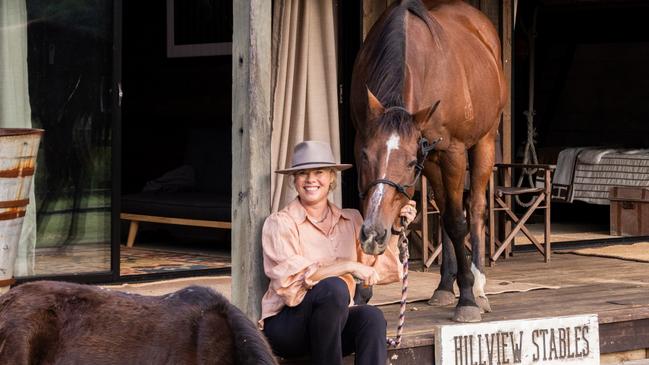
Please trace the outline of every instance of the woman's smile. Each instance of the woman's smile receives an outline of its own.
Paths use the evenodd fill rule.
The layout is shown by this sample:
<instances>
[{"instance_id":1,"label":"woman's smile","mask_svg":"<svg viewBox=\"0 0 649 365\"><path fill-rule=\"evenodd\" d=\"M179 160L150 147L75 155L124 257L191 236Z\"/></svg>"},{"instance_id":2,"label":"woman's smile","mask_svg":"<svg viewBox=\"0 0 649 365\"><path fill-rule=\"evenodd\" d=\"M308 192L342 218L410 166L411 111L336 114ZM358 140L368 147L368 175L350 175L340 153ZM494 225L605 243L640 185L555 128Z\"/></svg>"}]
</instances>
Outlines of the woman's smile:
<instances>
[{"instance_id":1,"label":"woman's smile","mask_svg":"<svg viewBox=\"0 0 649 365\"><path fill-rule=\"evenodd\" d=\"M303 203L318 203L322 201L326 201L328 196L333 177L334 172L328 169L314 169L310 170L304 170L296 172L294 183L299 196L303 201Z\"/></svg>"},{"instance_id":2,"label":"woman's smile","mask_svg":"<svg viewBox=\"0 0 649 365\"><path fill-rule=\"evenodd\" d=\"M311 195L319 193L320 189L321 191L321 186L317 185L307 185L309 186L304 186L304 189L306 193Z\"/></svg>"}]
</instances>

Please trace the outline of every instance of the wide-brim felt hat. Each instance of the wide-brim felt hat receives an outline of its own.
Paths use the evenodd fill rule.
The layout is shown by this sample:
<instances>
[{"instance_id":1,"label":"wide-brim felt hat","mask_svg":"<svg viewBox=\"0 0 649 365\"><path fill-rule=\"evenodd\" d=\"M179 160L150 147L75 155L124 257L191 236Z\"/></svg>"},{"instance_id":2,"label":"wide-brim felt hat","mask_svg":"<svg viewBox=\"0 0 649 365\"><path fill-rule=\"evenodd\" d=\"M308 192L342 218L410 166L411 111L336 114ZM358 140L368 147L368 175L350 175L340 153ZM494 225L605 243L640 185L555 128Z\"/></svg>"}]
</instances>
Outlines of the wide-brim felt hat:
<instances>
[{"instance_id":1,"label":"wide-brim felt hat","mask_svg":"<svg viewBox=\"0 0 649 365\"><path fill-rule=\"evenodd\" d=\"M291 167L275 171L276 173L285 174L291 174L301 170L321 168L331 168L340 171L348 169L353 166L350 164L342 164L335 161L330 145L328 143L320 141L304 141L296 145L293 151Z\"/></svg>"}]
</instances>

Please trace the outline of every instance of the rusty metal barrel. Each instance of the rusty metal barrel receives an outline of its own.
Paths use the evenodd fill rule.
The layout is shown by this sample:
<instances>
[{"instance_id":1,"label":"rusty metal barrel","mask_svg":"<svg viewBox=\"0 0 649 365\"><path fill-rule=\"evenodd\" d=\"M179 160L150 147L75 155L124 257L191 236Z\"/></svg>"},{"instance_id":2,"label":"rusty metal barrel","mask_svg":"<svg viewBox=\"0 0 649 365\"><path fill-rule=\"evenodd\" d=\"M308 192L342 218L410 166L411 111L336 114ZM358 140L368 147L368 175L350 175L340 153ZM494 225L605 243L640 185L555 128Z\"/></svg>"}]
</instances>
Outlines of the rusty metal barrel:
<instances>
[{"instance_id":1,"label":"rusty metal barrel","mask_svg":"<svg viewBox=\"0 0 649 365\"><path fill-rule=\"evenodd\" d=\"M44 130L38 129L0 128L0 293L7 291L11 285L15 283L13 275L15 262L24 218L29 202L29 195L34 174L39 143Z\"/></svg>"}]
</instances>

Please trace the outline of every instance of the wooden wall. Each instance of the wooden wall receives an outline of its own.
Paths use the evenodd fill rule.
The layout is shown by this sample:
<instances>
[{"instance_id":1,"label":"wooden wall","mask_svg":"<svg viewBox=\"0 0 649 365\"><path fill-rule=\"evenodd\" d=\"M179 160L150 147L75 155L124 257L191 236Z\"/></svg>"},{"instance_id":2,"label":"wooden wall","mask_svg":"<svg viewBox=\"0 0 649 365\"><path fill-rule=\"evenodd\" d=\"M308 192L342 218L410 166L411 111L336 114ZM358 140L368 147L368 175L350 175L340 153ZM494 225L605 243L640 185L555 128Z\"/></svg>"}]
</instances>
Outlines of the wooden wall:
<instances>
[{"instance_id":1,"label":"wooden wall","mask_svg":"<svg viewBox=\"0 0 649 365\"><path fill-rule=\"evenodd\" d=\"M242 0L234 2L234 9L232 64L232 165L237 167L233 169L232 188L232 299L235 305L253 320L259 319L261 312L261 299L267 287L268 282L263 271L261 241L261 233L264 220L270 213L270 187L271 105L271 58L272 10L271 1L263 0Z\"/></svg>"}]
</instances>

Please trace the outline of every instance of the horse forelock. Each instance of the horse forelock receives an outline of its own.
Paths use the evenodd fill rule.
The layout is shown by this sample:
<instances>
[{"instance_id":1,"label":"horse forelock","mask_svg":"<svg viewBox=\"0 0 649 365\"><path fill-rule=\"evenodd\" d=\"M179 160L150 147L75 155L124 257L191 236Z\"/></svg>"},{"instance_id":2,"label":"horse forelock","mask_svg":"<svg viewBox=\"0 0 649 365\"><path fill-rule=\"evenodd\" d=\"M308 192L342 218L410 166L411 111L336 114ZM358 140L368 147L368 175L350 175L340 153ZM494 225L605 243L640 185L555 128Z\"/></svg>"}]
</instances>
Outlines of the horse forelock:
<instances>
[{"instance_id":1,"label":"horse forelock","mask_svg":"<svg viewBox=\"0 0 649 365\"><path fill-rule=\"evenodd\" d=\"M381 116L373 128L369 129L371 130L374 138L378 134L389 136L393 133L397 133L403 137L409 137L419 132L411 115L405 112L390 112Z\"/></svg>"}]
</instances>

